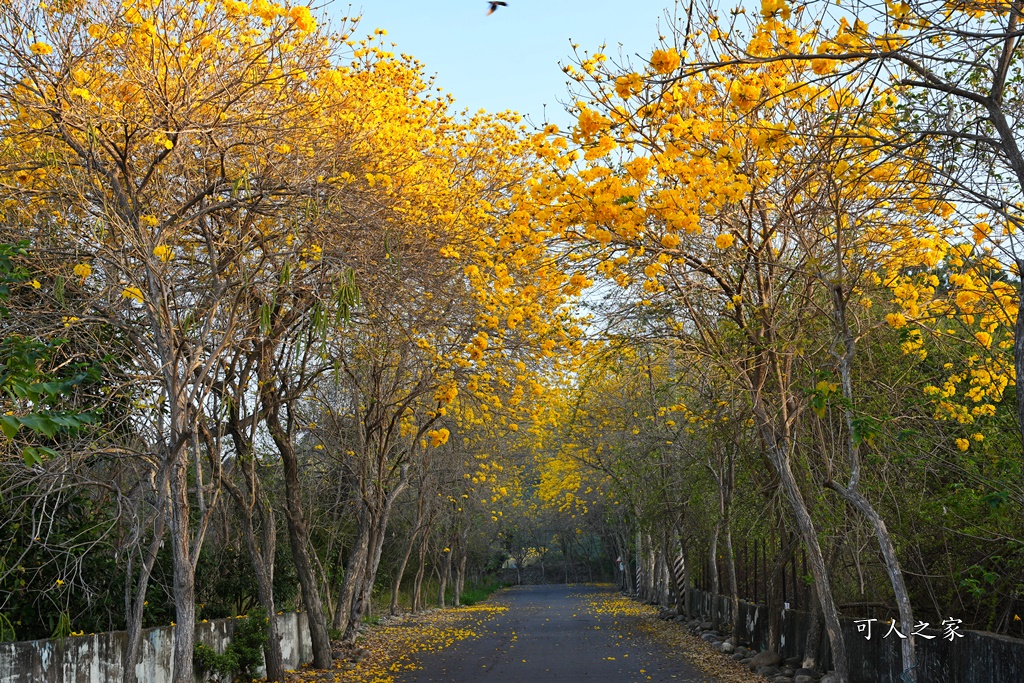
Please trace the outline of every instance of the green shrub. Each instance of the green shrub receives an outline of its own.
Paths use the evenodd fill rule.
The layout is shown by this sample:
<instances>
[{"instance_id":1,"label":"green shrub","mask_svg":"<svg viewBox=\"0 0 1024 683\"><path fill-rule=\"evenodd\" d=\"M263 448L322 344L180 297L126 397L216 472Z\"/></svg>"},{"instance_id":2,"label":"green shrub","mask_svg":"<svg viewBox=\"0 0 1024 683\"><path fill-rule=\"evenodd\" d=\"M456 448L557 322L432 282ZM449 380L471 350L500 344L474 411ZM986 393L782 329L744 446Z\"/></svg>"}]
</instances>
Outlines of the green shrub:
<instances>
[{"instance_id":1,"label":"green shrub","mask_svg":"<svg viewBox=\"0 0 1024 683\"><path fill-rule=\"evenodd\" d=\"M237 623L232 641L222 655L204 644L196 644L194 654L194 664L200 672L214 675L218 681L232 681L239 680L251 682L256 675L256 671L263 662L263 647L266 642L266 634L265 629L268 617L262 609L252 610L245 619Z\"/></svg>"},{"instance_id":2,"label":"green shrub","mask_svg":"<svg viewBox=\"0 0 1024 683\"><path fill-rule=\"evenodd\" d=\"M466 587L460 596L460 603L466 606L472 606L487 599L492 593L506 586L506 585L492 577L487 577L481 583Z\"/></svg>"}]
</instances>

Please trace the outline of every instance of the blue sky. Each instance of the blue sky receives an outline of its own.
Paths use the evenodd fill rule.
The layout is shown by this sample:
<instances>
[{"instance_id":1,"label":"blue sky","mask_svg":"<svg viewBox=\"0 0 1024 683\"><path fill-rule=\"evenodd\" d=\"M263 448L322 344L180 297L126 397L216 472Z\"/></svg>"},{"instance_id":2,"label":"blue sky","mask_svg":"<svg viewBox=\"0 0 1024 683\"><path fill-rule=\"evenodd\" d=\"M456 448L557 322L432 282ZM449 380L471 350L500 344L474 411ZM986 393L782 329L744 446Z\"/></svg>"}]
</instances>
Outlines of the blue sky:
<instances>
[{"instance_id":1,"label":"blue sky","mask_svg":"<svg viewBox=\"0 0 1024 683\"><path fill-rule=\"evenodd\" d=\"M565 76L558 65L571 58L570 40L593 52L604 42L609 56L617 56L620 42L625 56L648 55L658 41L658 22L665 26L664 11L674 6L673 0L633 0L627 3L608 0L511 0L492 15L486 17L487 3L483 0L364 0L351 6L337 0L327 10L334 17L362 13L363 18L356 35L364 35L376 28L386 29L389 40L398 44L394 51L409 53L424 63L427 73L437 74L437 84L456 97L458 109L516 110L541 125L546 107L547 119L564 127L570 120L559 103L566 100Z\"/></svg>"}]
</instances>

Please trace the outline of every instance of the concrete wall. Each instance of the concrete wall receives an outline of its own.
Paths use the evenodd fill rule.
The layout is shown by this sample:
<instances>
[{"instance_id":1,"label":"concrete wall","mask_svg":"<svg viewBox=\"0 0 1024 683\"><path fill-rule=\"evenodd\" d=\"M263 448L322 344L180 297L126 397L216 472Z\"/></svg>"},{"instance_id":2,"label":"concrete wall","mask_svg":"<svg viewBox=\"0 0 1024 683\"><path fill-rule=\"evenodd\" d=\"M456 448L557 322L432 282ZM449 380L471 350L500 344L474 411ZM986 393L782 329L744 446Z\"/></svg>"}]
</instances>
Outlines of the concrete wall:
<instances>
[{"instance_id":1,"label":"concrete wall","mask_svg":"<svg viewBox=\"0 0 1024 683\"><path fill-rule=\"evenodd\" d=\"M923 634L937 636L931 639L915 638L918 661L918 680L925 683L1024 683L1024 640L991 633L961 629L964 638L944 639L940 629L924 629ZM873 625L871 640L866 640L852 619L842 618L841 622L850 662L852 683L877 683L881 681L899 681L902 671L899 639L894 635L883 638L889 626L876 621ZM785 609L782 614L780 654L784 657L802 656L810 624L810 613ZM740 601L741 638L751 643L754 649L765 649L767 645L768 617L767 607ZM723 596L714 596L704 591L691 590L691 610L710 620L714 609L726 620L731 622L731 601ZM822 627L819 649L821 663L826 666L831 659L827 636Z\"/></svg>"},{"instance_id":2,"label":"concrete wall","mask_svg":"<svg viewBox=\"0 0 1024 683\"><path fill-rule=\"evenodd\" d=\"M7 643L0 643L0 680L4 683L116 683L122 679L127 632L119 631L70 638ZM171 683L173 674L172 659L176 627L169 626L143 630L141 659L136 668L141 683ZM296 669L300 664L313 660L308 625L305 613L288 612L277 616L283 657L286 669ZM231 639L236 619L221 619L196 625L196 640L222 652Z\"/></svg>"}]
</instances>

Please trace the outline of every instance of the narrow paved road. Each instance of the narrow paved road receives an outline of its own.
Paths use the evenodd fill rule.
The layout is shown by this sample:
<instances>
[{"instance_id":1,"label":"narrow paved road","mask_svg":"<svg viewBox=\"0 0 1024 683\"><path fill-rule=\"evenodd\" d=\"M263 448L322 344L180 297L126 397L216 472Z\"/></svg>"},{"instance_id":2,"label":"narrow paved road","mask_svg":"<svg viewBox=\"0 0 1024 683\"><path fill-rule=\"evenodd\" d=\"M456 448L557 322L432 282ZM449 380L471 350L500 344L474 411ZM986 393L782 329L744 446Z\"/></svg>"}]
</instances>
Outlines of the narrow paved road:
<instances>
[{"instance_id":1,"label":"narrow paved road","mask_svg":"<svg viewBox=\"0 0 1024 683\"><path fill-rule=\"evenodd\" d=\"M486 630L477 638L463 641L439 652L416 655L423 669L405 673L398 677L398 683L510 683L514 682L543 683L549 682L640 683L666 681L681 683L712 682L683 659L682 654L670 652L647 638L635 628L639 617L603 615L593 606L614 589L578 585L574 586L534 586L508 589L490 600L510 608L486 623Z\"/></svg>"}]
</instances>

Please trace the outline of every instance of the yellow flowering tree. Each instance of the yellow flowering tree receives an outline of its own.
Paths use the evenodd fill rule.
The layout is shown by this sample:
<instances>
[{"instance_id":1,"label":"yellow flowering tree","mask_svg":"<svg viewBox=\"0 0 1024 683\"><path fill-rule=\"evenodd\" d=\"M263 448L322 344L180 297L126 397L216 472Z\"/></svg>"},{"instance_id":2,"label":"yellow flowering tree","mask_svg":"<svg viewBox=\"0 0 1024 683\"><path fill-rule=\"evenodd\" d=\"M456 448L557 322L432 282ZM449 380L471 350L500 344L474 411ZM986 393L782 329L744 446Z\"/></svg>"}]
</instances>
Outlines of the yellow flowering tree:
<instances>
[{"instance_id":1,"label":"yellow flowering tree","mask_svg":"<svg viewBox=\"0 0 1024 683\"><path fill-rule=\"evenodd\" d=\"M89 300L74 317L77 325L100 319L129 335L137 345L137 386L144 388L146 409L140 412L140 432L155 453L155 481L167 480L169 524L175 566L176 676L191 680L194 609L194 570L211 510L216 507L218 486L207 492L189 482L187 474L191 448L207 450L197 439L204 406L217 379L219 353L233 344L239 310L240 272L255 245L268 238L256 226L295 209L296 199L315 188L321 176L312 146L329 138L318 113L328 106L330 92L314 85L331 80L332 50L306 7L258 3L41 4L17 1L0 8L3 60L4 145L0 161L6 191L5 226L29 236L35 246L74 256L54 260L45 285ZM130 661L136 657L144 588L130 611ZM326 633L315 642L318 664L330 663ZM198 502L201 522L195 527L190 510Z\"/></svg>"}]
</instances>

